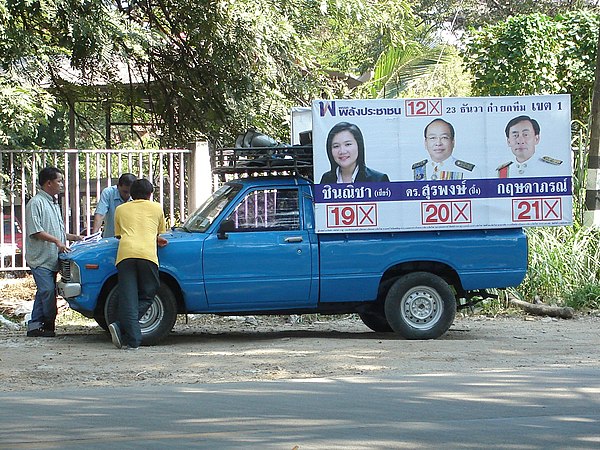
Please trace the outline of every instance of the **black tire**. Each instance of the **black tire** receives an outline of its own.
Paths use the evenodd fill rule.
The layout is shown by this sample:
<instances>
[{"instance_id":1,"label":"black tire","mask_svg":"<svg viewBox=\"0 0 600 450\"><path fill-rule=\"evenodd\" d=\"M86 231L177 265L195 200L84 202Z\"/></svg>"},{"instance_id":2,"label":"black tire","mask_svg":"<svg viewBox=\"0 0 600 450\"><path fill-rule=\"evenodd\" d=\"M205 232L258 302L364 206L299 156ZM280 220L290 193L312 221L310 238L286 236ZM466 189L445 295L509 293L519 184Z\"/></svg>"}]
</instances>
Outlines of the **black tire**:
<instances>
[{"instance_id":1,"label":"black tire","mask_svg":"<svg viewBox=\"0 0 600 450\"><path fill-rule=\"evenodd\" d=\"M154 345L158 343L168 335L174 326L177 316L177 305L175 297L168 285L162 282L159 288L150 307L144 316L139 320L142 333L142 345ZM106 323L111 323L116 321L118 316L117 310L118 306L118 285L114 285L110 290L104 305L104 315Z\"/></svg>"},{"instance_id":2,"label":"black tire","mask_svg":"<svg viewBox=\"0 0 600 450\"><path fill-rule=\"evenodd\" d=\"M376 332L392 332L393 330L386 319L385 314L382 307L377 308L371 308L368 310L362 311L358 313L359 317L367 327Z\"/></svg>"},{"instance_id":3,"label":"black tire","mask_svg":"<svg viewBox=\"0 0 600 450\"><path fill-rule=\"evenodd\" d=\"M449 285L439 276L426 272L414 272L399 278L392 286L388 292L385 302L385 315L392 329L406 339L416 340L435 339L443 335L450 327L455 319L456 311L456 299Z\"/></svg>"},{"instance_id":4,"label":"black tire","mask_svg":"<svg viewBox=\"0 0 600 450\"><path fill-rule=\"evenodd\" d=\"M385 315L384 304L387 293L390 288L397 279L396 277L382 282L380 285L376 302L365 304L358 314L365 325L373 331L378 332L392 332L394 331L388 322Z\"/></svg>"},{"instance_id":5,"label":"black tire","mask_svg":"<svg viewBox=\"0 0 600 450\"><path fill-rule=\"evenodd\" d=\"M104 316L100 315L94 315L94 319L100 327L106 331L108 331L108 325Z\"/></svg>"}]
</instances>

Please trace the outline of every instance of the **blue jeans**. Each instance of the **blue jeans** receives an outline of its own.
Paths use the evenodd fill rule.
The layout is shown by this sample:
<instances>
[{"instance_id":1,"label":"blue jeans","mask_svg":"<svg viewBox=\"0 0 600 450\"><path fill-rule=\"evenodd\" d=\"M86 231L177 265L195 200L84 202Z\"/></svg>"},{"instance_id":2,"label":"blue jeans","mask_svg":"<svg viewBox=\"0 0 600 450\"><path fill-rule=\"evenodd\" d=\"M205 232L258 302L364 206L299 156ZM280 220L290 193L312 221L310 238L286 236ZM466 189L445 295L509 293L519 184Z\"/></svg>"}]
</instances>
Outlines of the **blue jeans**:
<instances>
[{"instance_id":1,"label":"blue jeans","mask_svg":"<svg viewBox=\"0 0 600 450\"><path fill-rule=\"evenodd\" d=\"M41 267L30 268L37 288L35 296L31 319L28 324L28 330L43 328L47 330L54 330L57 313L56 282L57 272Z\"/></svg>"},{"instance_id":2,"label":"blue jeans","mask_svg":"<svg viewBox=\"0 0 600 450\"><path fill-rule=\"evenodd\" d=\"M118 325L122 335L123 344L132 347L139 347L142 339L141 329L139 320L146 312L151 305L160 283L158 267L155 263L144 259L134 258L129 258L122 261L117 265L119 290L118 307Z\"/></svg>"}]
</instances>

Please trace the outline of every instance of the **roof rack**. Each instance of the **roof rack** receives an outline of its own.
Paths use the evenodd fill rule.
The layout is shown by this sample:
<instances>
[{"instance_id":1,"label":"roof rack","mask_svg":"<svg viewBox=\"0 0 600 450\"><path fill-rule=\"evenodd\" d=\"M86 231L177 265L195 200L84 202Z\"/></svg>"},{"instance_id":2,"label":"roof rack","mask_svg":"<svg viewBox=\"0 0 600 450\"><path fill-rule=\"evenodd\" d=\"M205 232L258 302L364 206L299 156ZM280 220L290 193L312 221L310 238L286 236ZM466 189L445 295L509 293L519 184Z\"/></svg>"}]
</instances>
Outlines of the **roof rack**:
<instances>
[{"instance_id":1,"label":"roof rack","mask_svg":"<svg viewBox=\"0 0 600 450\"><path fill-rule=\"evenodd\" d=\"M312 179L313 173L313 162L312 145L305 146L284 146L240 148L216 148L211 153L211 163L213 174L219 175L225 180L225 175L252 176L297 175Z\"/></svg>"}]
</instances>

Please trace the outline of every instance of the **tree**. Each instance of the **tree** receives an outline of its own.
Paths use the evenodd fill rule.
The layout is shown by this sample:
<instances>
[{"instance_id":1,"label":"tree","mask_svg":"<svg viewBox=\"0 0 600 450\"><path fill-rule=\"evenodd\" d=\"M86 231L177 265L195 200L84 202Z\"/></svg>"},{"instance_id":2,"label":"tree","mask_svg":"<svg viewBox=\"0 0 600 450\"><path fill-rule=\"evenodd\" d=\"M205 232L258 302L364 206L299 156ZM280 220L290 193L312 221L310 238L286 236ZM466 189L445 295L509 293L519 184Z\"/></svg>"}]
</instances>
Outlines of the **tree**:
<instances>
[{"instance_id":1,"label":"tree","mask_svg":"<svg viewBox=\"0 0 600 450\"><path fill-rule=\"evenodd\" d=\"M436 29L465 30L482 28L489 25L493 25L503 22L512 16L527 15L536 13L547 15L552 17L569 11L588 10L598 12L599 6L598 0L505 0L501 1L495 0L421 0L416 2L414 9L424 24Z\"/></svg>"},{"instance_id":2,"label":"tree","mask_svg":"<svg viewBox=\"0 0 600 450\"><path fill-rule=\"evenodd\" d=\"M241 0L219 1L162 0L131 2L95 0L0 1L0 66L9 73L17 73L32 86L50 85L49 91L62 106L56 109L62 117L69 108L75 110L81 132L79 142L99 146L106 132L103 128L103 113L121 116L125 122L146 124L158 139L159 146L180 146L203 135L228 145L245 129L255 127L281 140L287 140L289 107L307 104L314 98L358 96L360 91L352 92L337 72L357 76L385 66L394 69L378 79L388 93L402 88L412 67L417 75L427 61L428 43L421 39L409 1L333 0ZM389 65L391 54L401 65Z\"/></svg>"},{"instance_id":3,"label":"tree","mask_svg":"<svg viewBox=\"0 0 600 450\"><path fill-rule=\"evenodd\" d=\"M49 117L53 116L55 104L52 96L42 89L11 82L0 75L0 148L15 148L36 147L39 127L48 123Z\"/></svg>"},{"instance_id":4,"label":"tree","mask_svg":"<svg viewBox=\"0 0 600 450\"><path fill-rule=\"evenodd\" d=\"M433 67L429 69L425 75L406 83L406 88L402 93L403 97L417 98L426 97L466 97L471 95L471 85L472 81L468 74L465 70L463 61L456 48L451 46L444 46L442 49L446 58L444 62L438 63Z\"/></svg>"},{"instance_id":5,"label":"tree","mask_svg":"<svg viewBox=\"0 0 600 450\"><path fill-rule=\"evenodd\" d=\"M474 95L515 95L538 94L571 93L573 117L583 121L587 121L594 79L594 64L599 22L598 16L587 11L569 13L553 18L540 14L512 17L499 24L486 27L471 33L463 53L465 65L474 77L473 90Z\"/></svg>"}]
</instances>

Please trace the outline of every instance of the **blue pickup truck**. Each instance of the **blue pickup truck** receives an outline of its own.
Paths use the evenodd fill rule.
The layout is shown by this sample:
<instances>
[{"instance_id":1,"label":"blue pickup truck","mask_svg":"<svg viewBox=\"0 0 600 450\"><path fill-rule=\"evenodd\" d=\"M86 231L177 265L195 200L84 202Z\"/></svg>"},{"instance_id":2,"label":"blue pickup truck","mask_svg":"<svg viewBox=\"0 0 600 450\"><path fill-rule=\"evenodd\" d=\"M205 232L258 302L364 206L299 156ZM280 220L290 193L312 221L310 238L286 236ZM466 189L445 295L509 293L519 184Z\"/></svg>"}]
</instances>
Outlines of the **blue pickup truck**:
<instances>
[{"instance_id":1,"label":"blue pickup truck","mask_svg":"<svg viewBox=\"0 0 600 450\"><path fill-rule=\"evenodd\" d=\"M453 323L457 309L473 304L486 295L485 289L519 285L527 270L527 240L522 228L515 229L315 234L313 184L303 176L293 174L286 176L243 177L225 183L179 227L174 228L165 235L170 244L159 250L161 286L151 307L141 321L144 345L156 344L172 330L178 314L207 313L223 315L298 314L311 313L330 314L357 313L367 326L377 332L394 332L407 339L434 339L443 335ZM116 317L117 291L117 273L114 263L119 240L112 238L74 247L72 252L62 255L59 291L73 309L94 320L105 329Z\"/></svg>"}]
</instances>

